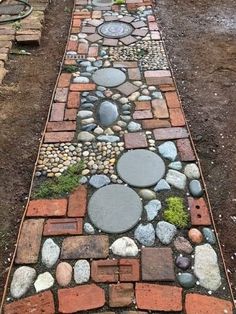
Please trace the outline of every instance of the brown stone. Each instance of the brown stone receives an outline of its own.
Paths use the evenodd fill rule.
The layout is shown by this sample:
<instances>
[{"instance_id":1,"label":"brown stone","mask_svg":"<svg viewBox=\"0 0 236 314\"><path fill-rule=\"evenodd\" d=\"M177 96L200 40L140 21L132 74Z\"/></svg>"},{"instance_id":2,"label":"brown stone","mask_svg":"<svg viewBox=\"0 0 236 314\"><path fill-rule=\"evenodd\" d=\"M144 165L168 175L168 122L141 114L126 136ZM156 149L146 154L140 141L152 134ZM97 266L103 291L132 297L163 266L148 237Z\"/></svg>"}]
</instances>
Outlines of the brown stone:
<instances>
[{"instance_id":1,"label":"brown stone","mask_svg":"<svg viewBox=\"0 0 236 314\"><path fill-rule=\"evenodd\" d=\"M91 235L89 236L80 236L68 237L63 240L62 244L61 255L61 259L65 259L96 258L105 258L108 256L109 252L109 240L108 236L102 235Z\"/></svg>"},{"instance_id":2,"label":"brown stone","mask_svg":"<svg viewBox=\"0 0 236 314\"><path fill-rule=\"evenodd\" d=\"M90 284L88 285L84 285L71 288L60 289L58 290L59 312L62 313L72 313L90 310L99 308L105 305L105 294L103 289L94 284Z\"/></svg>"},{"instance_id":3,"label":"brown stone","mask_svg":"<svg viewBox=\"0 0 236 314\"><path fill-rule=\"evenodd\" d=\"M41 241L43 229L44 219L28 219L24 221L20 234L19 242L17 247L17 251L15 261L16 264L28 264L37 263L41 244Z\"/></svg>"},{"instance_id":4,"label":"brown stone","mask_svg":"<svg viewBox=\"0 0 236 314\"><path fill-rule=\"evenodd\" d=\"M124 83L118 87L116 89L120 91L120 92L126 96L128 96L135 92L139 89L138 87L129 82L126 82Z\"/></svg>"},{"instance_id":5,"label":"brown stone","mask_svg":"<svg viewBox=\"0 0 236 314\"><path fill-rule=\"evenodd\" d=\"M64 216L66 215L67 207L67 200L65 199L43 199L39 200L31 200L28 206L27 213L27 217L37 217L56 216Z\"/></svg>"},{"instance_id":6,"label":"brown stone","mask_svg":"<svg viewBox=\"0 0 236 314\"><path fill-rule=\"evenodd\" d=\"M211 225L211 220L207 204L203 198L195 199L191 197L188 197L188 204L190 208L190 212L191 220L192 225L199 226L201 225L206 226Z\"/></svg>"},{"instance_id":7,"label":"brown stone","mask_svg":"<svg viewBox=\"0 0 236 314\"><path fill-rule=\"evenodd\" d=\"M86 186L82 185L75 190L75 191L71 193L69 197L68 210L68 217L84 217L86 213L87 205L87 190Z\"/></svg>"},{"instance_id":8,"label":"brown stone","mask_svg":"<svg viewBox=\"0 0 236 314\"><path fill-rule=\"evenodd\" d=\"M144 119L149 119L153 118L152 112L149 110L143 110L139 111L135 111L133 114L133 119L137 120Z\"/></svg>"},{"instance_id":9,"label":"brown stone","mask_svg":"<svg viewBox=\"0 0 236 314\"><path fill-rule=\"evenodd\" d=\"M141 259L142 263L142 278L143 280L154 281L158 280L159 281L174 281L175 279L174 266L172 253L172 249L170 248L143 248L142 251L142 255Z\"/></svg>"},{"instance_id":10,"label":"brown stone","mask_svg":"<svg viewBox=\"0 0 236 314\"><path fill-rule=\"evenodd\" d=\"M124 138L125 146L127 149L141 148L145 148L149 146L148 145L145 133L143 132L140 132L136 133L128 133L124 134Z\"/></svg>"},{"instance_id":11,"label":"brown stone","mask_svg":"<svg viewBox=\"0 0 236 314\"><path fill-rule=\"evenodd\" d=\"M118 284L113 284L109 285L109 306L112 307L125 307L130 305L133 303L134 295L134 291L133 284L129 283L122 283Z\"/></svg>"},{"instance_id":12,"label":"brown stone","mask_svg":"<svg viewBox=\"0 0 236 314\"><path fill-rule=\"evenodd\" d=\"M193 250L193 248L191 244L188 240L181 236L178 236L174 241L174 245L177 251L184 253L191 254Z\"/></svg>"},{"instance_id":13,"label":"brown stone","mask_svg":"<svg viewBox=\"0 0 236 314\"><path fill-rule=\"evenodd\" d=\"M161 128L154 130L153 131L154 136L156 140L164 140L173 139L186 138L188 137L188 133L186 129L181 127L173 127L171 128Z\"/></svg>"},{"instance_id":14,"label":"brown stone","mask_svg":"<svg viewBox=\"0 0 236 314\"><path fill-rule=\"evenodd\" d=\"M182 311L182 288L177 287L173 286L162 285L142 283L137 283L135 291L136 293L136 299L137 307L140 309L158 311L164 311L169 313L173 311L173 312L177 312Z\"/></svg>"},{"instance_id":15,"label":"brown stone","mask_svg":"<svg viewBox=\"0 0 236 314\"><path fill-rule=\"evenodd\" d=\"M83 233L83 220L80 218L59 218L57 219L48 219L45 224L44 228L43 235L47 236L52 235L78 235Z\"/></svg>"},{"instance_id":16,"label":"brown stone","mask_svg":"<svg viewBox=\"0 0 236 314\"><path fill-rule=\"evenodd\" d=\"M96 261L92 261L91 268L91 275L92 279L96 282L117 282L119 279L119 275L118 260L100 260Z\"/></svg>"},{"instance_id":17,"label":"brown stone","mask_svg":"<svg viewBox=\"0 0 236 314\"><path fill-rule=\"evenodd\" d=\"M162 119L169 118L169 114L165 100L159 99L156 99L152 100L152 105L153 113L155 118Z\"/></svg>"},{"instance_id":18,"label":"brown stone","mask_svg":"<svg viewBox=\"0 0 236 314\"><path fill-rule=\"evenodd\" d=\"M44 142L45 143L55 143L70 142L72 141L75 135L75 132L71 131L64 131L62 132L49 132L45 133Z\"/></svg>"},{"instance_id":19,"label":"brown stone","mask_svg":"<svg viewBox=\"0 0 236 314\"><path fill-rule=\"evenodd\" d=\"M41 314L39 313L47 314L51 314L55 313L55 309L53 295L51 291L46 291L41 293L10 303L5 305L4 308L4 313L7 314L26 314L30 313Z\"/></svg>"},{"instance_id":20,"label":"brown stone","mask_svg":"<svg viewBox=\"0 0 236 314\"><path fill-rule=\"evenodd\" d=\"M142 120L142 125L143 129L148 129L165 128L169 128L171 126L169 121L167 120L153 119L149 119L147 120Z\"/></svg>"},{"instance_id":21,"label":"brown stone","mask_svg":"<svg viewBox=\"0 0 236 314\"><path fill-rule=\"evenodd\" d=\"M197 229L195 228L191 228L188 233L188 235L189 239L193 242L191 243L200 244L203 240L203 236L201 232Z\"/></svg>"},{"instance_id":22,"label":"brown stone","mask_svg":"<svg viewBox=\"0 0 236 314\"><path fill-rule=\"evenodd\" d=\"M194 161L196 158L189 139L178 139L176 142L177 146L181 161Z\"/></svg>"},{"instance_id":23,"label":"brown stone","mask_svg":"<svg viewBox=\"0 0 236 314\"><path fill-rule=\"evenodd\" d=\"M71 282L73 269L72 270L72 266L68 263L66 262L62 262L58 264L56 270L56 279L58 284L63 287L67 286Z\"/></svg>"}]
</instances>

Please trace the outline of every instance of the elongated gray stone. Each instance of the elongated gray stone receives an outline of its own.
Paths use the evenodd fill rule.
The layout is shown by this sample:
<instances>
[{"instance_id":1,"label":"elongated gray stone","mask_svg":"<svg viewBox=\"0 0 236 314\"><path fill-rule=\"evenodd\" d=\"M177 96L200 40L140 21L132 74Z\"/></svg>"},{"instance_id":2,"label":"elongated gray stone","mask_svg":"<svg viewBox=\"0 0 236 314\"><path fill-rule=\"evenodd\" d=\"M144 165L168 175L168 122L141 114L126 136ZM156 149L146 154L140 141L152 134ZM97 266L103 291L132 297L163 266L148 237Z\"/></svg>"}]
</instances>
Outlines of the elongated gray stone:
<instances>
[{"instance_id":1,"label":"elongated gray stone","mask_svg":"<svg viewBox=\"0 0 236 314\"><path fill-rule=\"evenodd\" d=\"M90 265L88 261L86 260L80 260L76 262L74 268L74 279L77 284L81 284L89 281L90 275Z\"/></svg>"},{"instance_id":2,"label":"elongated gray stone","mask_svg":"<svg viewBox=\"0 0 236 314\"><path fill-rule=\"evenodd\" d=\"M42 262L47 268L51 268L57 261L59 257L60 253L60 249L58 245L50 238L44 242L42 249Z\"/></svg>"},{"instance_id":3,"label":"elongated gray stone","mask_svg":"<svg viewBox=\"0 0 236 314\"><path fill-rule=\"evenodd\" d=\"M100 141L107 142L111 142L111 143L120 141L120 138L118 136L110 135L100 135L96 138Z\"/></svg>"},{"instance_id":4,"label":"elongated gray stone","mask_svg":"<svg viewBox=\"0 0 236 314\"><path fill-rule=\"evenodd\" d=\"M101 103L101 104L98 111L98 117L101 125L106 127L114 123L118 117L118 112L117 107L114 103L107 101L105 101Z\"/></svg>"},{"instance_id":5,"label":"elongated gray stone","mask_svg":"<svg viewBox=\"0 0 236 314\"><path fill-rule=\"evenodd\" d=\"M10 292L13 298L20 298L24 295L26 294L33 282L36 276L36 270L30 267L26 266L21 266L14 272L10 288Z\"/></svg>"},{"instance_id":6,"label":"elongated gray stone","mask_svg":"<svg viewBox=\"0 0 236 314\"><path fill-rule=\"evenodd\" d=\"M161 202L159 200L155 199L150 201L149 201L147 205L144 206L145 209L147 214L147 220L150 221L154 219L157 215L161 209L162 207Z\"/></svg>"}]
</instances>

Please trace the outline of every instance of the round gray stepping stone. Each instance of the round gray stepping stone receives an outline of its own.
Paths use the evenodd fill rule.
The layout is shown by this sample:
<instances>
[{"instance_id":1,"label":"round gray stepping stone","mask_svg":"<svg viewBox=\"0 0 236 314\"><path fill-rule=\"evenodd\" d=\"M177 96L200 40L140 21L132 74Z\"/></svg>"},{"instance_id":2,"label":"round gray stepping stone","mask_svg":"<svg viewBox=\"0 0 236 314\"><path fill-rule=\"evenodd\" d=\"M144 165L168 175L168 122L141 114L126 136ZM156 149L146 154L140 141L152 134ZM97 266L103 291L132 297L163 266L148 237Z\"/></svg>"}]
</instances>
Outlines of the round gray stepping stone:
<instances>
[{"instance_id":1,"label":"round gray stepping stone","mask_svg":"<svg viewBox=\"0 0 236 314\"><path fill-rule=\"evenodd\" d=\"M142 211L142 204L140 199L138 195L131 189L122 185L113 184L102 188L94 193L89 202L88 207L88 212L90 219L95 226L105 232L112 233L121 233L126 231L130 229L135 226L139 219L141 215Z\"/></svg>"},{"instance_id":2,"label":"round gray stepping stone","mask_svg":"<svg viewBox=\"0 0 236 314\"><path fill-rule=\"evenodd\" d=\"M110 21L104 23L98 27L98 32L101 36L109 38L121 38L125 37L129 35L133 32L134 28L129 24L124 22L118 21Z\"/></svg>"},{"instance_id":3,"label":"round gray stepping stone","mask_svg":"<svg viewBox=\"0 0 236 314\"><path fill-rule=\"evenodd\" d=\"M126 80L126 76L121 70L112 68L108 68L104 69L100 69L95 72L92 77L93 81L98 85L104 86L107 87L113 87L121 85Z\"/></svg>"},{"instance_id":4,"label":"round gray stepping stone","mask_svg":"<svg viewBox=\"0 0 236 314\"><path fill-rule=\"evenodd\" d=\"M151 186L155 184L164 176L165 172L165 165L162 159L156 154L147 150L139 149L130 151L122 155L122 156L118 161L117 166L117 170L120 177L127 183L133 186L138 187L147 187Z\"/></svg>"}]
</instances>

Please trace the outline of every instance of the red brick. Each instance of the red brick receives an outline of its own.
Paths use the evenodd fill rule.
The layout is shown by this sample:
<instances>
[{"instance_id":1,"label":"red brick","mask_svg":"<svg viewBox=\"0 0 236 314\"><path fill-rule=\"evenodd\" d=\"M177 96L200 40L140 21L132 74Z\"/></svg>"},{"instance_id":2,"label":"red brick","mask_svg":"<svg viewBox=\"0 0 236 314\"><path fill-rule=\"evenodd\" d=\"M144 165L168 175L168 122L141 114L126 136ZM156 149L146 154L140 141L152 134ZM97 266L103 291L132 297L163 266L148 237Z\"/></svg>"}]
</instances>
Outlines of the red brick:
<instances>
[{"instance_id":1,"label":"red brick","mask_svg":"<svg viewBox=\"0 0 236 314\"><path fill-rule=\"evenodd\" d=\"M168 84L172 84L173 82L173 81L171 77L171 72L167 70L157 70L153 71L145 71L144 73L146 80L147 84L150 85L155 85Z\"/></svg>"},{"instance_id":2,"label":"red brick","mask_svg":"<svg viewBox=\"0 0 236 314\"><path fill-rule=\"evenodd\" d=\"M142 120L142 125L143 129L148 129L163 128L167 128L171 126L169 121L167 120L154 119L150 119L148 120Z\"/></svg>"},{"instance_id":3,"label":"red brick","mask_svg":"<svg viewBox=\"0 0 236 314\"><path fill-rule=\"evenodd\" d=\"M114 61L113 67L118 68L136 68L138 67L138 63L135 61L116 61L115 63Z\"/></svg>"},{"instance_id":4,"label":"red brick","mask_svg":"<svg viewBox=\"0 0 236 314\"><path fill-rule=\"evenodd\" d=\"M64 120L75 121L77 116L77 109L66 109L65 112Z\"/></svg>"},{"instance_id":5,"label":"red brick","mask_svg":"<svg viewBox=\"0 0 236 314\"><path fill-rule=\"evenodd\" d=\"M48 122L47 127L47 132L51 132L68 131L72 131L76 130L76 122L74 121L60 121L56 122Z\"/></svg>"},{"instance_id":6,"label":"red brick","mask_svg":"<svg viewBox=\"0 0 236 314\"><path fill-rule=\"evenodd\" d=\"M53 103L52 106L52 108L50 116L50 121L63 121L65 108L65 103Z\"/></svg>"},{"instance_id":7,"label":"red brick","mask_svg":"<svg viewBox=\"0 0 236 314\"><path fill-rule=\"evenodd\" d=\"M174 127L172 128L161 128L154 130L153 129L154 138L157 140L164 140L173 139L186 138L188 137L188 133L186 129L181 127Z\"/></svg>"},{"instance_id":8,"label":"red brick","mask_svg":"<svg viewBox=\"0 0 236 314\"><path fill-rule=\"evenodd\" d=\"M135 104L135 110L150 110L151 108L151 102L149 101L136 101Z\"/></svg>"},{"instance_id":9,"label":"red brick","mask_svg":"<svg viewBox=\"0 0 236 314\"><path fill-rule=\"evenodd\" d=\"M180 157L181 160L184 161L194 161L195 159L195 155L194 153L189 139L178 139L176 142Z\"/></svg>"},{"instance_id":10,"label":"red brick","mask_svg":"<svg viewBox=\"0 0 236 314\"><path fill-rule=\"evenodd\" d=\"M64 64L65 65L76 65L76 63L77 65L76 60L72 59L65 59Z\"/></svg>"},{"instance_id":11,"label":"red brick","mask_svg":"<svg viewBox=\"0 0 236 314\"><path fill-rule=\"evenodd\" d=\"M88 236L81 236L67 237L63 240L61 252L61 259L78 259L83 258L87 259L88 258L105 258L108 256L109 252L109 240L108 236L102 235L92 235Z\"/></svg>"},{"instance_id":12,"label":"red brick","mask_svg":"<svg viewBox=\"0 0 236 314\"><path fill-rule=\"evenodd\" d=\"M103 289L94 284L88 284L90 285L77 286L77 287L61 289L58 290L59 312L62 313L72 313L100 308L100 307L104 306L105 302L105 294Z\"/></svg>"},{"instance_id":13,"label":"red brick","mask_svg":"<svg viewBox=\"0 0 236 314\"><path fill-rule=\"evenodd\" d=\"M78 92L69 92L68 96L67 107L67 108L72 109L74 109L79 108L80 102L80 93Z\"/></svg>"},{"instance_id":14,"label":"red brick","mask_svg":"<svg viewBox=\"0 0 236 314\"><path fill-rule=\"evenodd\" d=\"M148 78L158 77L156 78L163 77L171 77L171 72L168 70L149 70L151 71L146 71L144 72L145 78L146 78L150 77Z\"/></svg>"},{"instance_id":15,"label":"red brick","mask_svg":"<svg viewBox=\"0 0 236 314\"><path fill-rule=\"evenodd\" d=\"M92 83L82 83L80 84L71 84L70 86L70 90L73 91L91 91L96 89L96 85Z\"/></svg>"},{"instance_id":16,"label":"red brick","mask_svg":"<svg viewBox=\"0 0 236 314\"><path fill-rule=\"evenodd\" d=\"M39 253L40 249L42 235L43 229L44 219L28 219L24 221L22 229L20 235L19 242L17 248L17 252L16 256L15 263L20 264L26 264L37 263Z\"/></svg>"},{"instance_id":17,"label":"red brick","mask_svg":"<svg viewBox=\"0 0 236 314\"><path fill-rule=\"evenodd\" d=\"M163 92L175 91L176 89L174 84L173 82L170 84L160 84L159 87L160 91Z\"/></svg>"},{"instance_id":18,"label":"red brick","mask_svg":"<svg viewBox=\"0 0 236 314\"><path fill-rule=\"evenodd\" d=\"M81 54L87 54L88 50L88 43L79 43L78 49L78 53Z\"/></svg>"},{"instance_id":19,"label":"red brick","mask_svg":"<svg viewBox=\"0 0 236 314\"><path fill-rule=\"evenodd\" d=\"M150 22L148 23L149 29L150 31L154 31L158 30L158 27L156 22Z\"/></svg>"},{"instance_id":20,"label":"red brick","mask_svg":"<svg viewBox=\"0 0 236 314\"><path fill-rule=\"evenodd\" d=\"M82 185L75 190L75 191L71 193L69 197L68 208L68 217L84 217L86 213L87 205L87 190L86 186Z\"/></svg>"},{"instance_id":21,"label":"red brick","mask_svg":"<svg viewBox=\"0 0 236 314\"><path fill-rule=\"evenodd\" d=\"M55 102L61 102L65 103L67 99L68 92L68 88L57 88L56 91L55 96L54 98Z\"/></svg>"},{"instance_id":22,"label":"red brick","mask_svg":"<svg viewBox=\"0 0 236 314\"><path fill-rule=\"evenodd\" d=\"M144 119L149 119L153 118L152 112L149 110L142 110L138 111L135 111L133 114L133 118L137 120Z\"/></svg>"},{"instance_id":23,"label":"red brick","mask_svg":"<svg viewBox=\"0 0 236 314\"><path fill-rule=\"evenodd\" d=\"M92 279L96 282L117 282L119 279L119 273L118 264L118 260L99 260L97 261L92 261L91 270L91 275Z\"/></svg>"},{"instance_id":24,"label":"red brick","mask_svg":"<svg viewBox=\"0 0 236 314\"><path fill-rule=\"evenodd\" d=\"M88 52L88 56L91 57L97 57L98 55L98 47L95 47L93 46L89 48Z\"/></svg>"},{"instance_id":25,"label":"red brick","mask_svg":"<svg viewBox=\"0 0 236 314\"><path fill-rule=\"evenodd\" d=\"M155 16L151 15L149 15L148 18L148 22L155 22L156 21Z\"/></svg>"},{"instance_id":26,"label":"red brick","mask_svg":"<svg viewBox=\"0 0 236 314\"><path fill-rule=\"evenodd\" d=\"M140 261L137 259L120 259L119 264L119 280L123 282L132 282L139 281L140 279Z\"/></svg>"},{"instance_id":27,"label":"red brick","mask_svg":"<svg viewBox=\"0 0 236 314\"><path fill-rule=\"evenodd\" d=\"M31 217L37 217L56 216L64 216L66 215L67 207L67 200L65 199L43 199L39 200L31 200L28 207L26 216Z\"/></svg>"},{"instance_id":28,"label":"red brick","mask_svg":"<svg viewBox=\"0 0 236 314\"><path fill-rule=\"evenodd\" d=\"M113 284L109 285L109 306L112 307L125 307L130 305L133 303L134 295L134 291L133 284L129 283L122 283L118 284Z\"/></svg>"},{"instance_id":29,"label":"red brick","mask_svg":"<svg viewBox=\"0 0 236 314\"><path fill-rule=\"evenodd\" d=\"M81 20L77 18L73 18L72 26L75 27L80 27L81 25Z\"/></svg>"},{"instance_id":30,"label":"red brick","mask_svg":"<svg viewBox=\"0 0 236 314\"><path fill-rule=\"evenodd\" d=\"M130 80L141 80L141 74L139 68L129 68L128 71L128 75Z\"/></svg>"},{"instance_id":31,"label":"red brick","mask_svg":"<svg viewBox=\"0 0 236 314\"><path fill-rule=\"evenodd\" d=\"M220 314L222 313L233 314L233 304L229 301L210 296L203 295L191 293L186 295L185 304L185 313L188 314Z\"/></svg>"},{"instance_id":32,"label":"red brick","mask_svg":"<svg viewBox=\"0 0 236 314\"><path fill-rule=\"evenodd\" d=\"M56 219L48 219L45 224L43 234L44 236L53 235L78 235L83 233L83 220L80 218L60 218Z\"/></svg>"},{"instance_id":33,"label":"red brick","mask_svg":"<svg viewBox=\"0 0 236 314\"><path fill-rule=\"evenodd\" d=\"M162 119L169 118L169 113L166 104L165 100L157 99L153 100L152 101L152 109L155 118Z\"/></svg>"},{"instance_id":34,"label":"red brick","mask_svg":"<svg viewBox=\"0 0 236 314\"><path fill-rule=\"evenodd\" d=\"M179 126L185 126L185 119L181 109L179 108L174 108L176 109L171 109L169 110L170 114L170 117L171 125L176 127Z\"/></svg>"},{"instance_id":35,"label":"red brick","mask_svg":"<svg viewBox=\"0 0 236 314\"><path fill-rule=\"evenodd\" d=\"M137 132L139 133L128 133L124 134L124 140L126 149L143 148L149 147L148 146L148 145L145 133L141 132Z\"/></svg>"},{"instance_id":36,"label":"red brick","mask_svg":"<svg viewBox=\"0 0 236 314\"><path fill-rule=\"evenodd\" d=\"M159 31L152 31L151 34L151 39L154 40L160 40L161 38Z\"/></svg>"},{"instance_id":37,"label":"red brick","mask_svg":"<svg viewBox=\"0 0 236 314\"><path fill-rule=\"evenodd\" d=\"M176 92L167 92L166 91L165 96L167 102L168 108L172 109L175 108L180 108L180 102L178 96Z\"/></svg>"},{"instance_id":38,"label":"red brick","mask_svg":"<svg viewBox=\"0 0 236 314\"><path fill-rule=\"evenodd\" d=\"M44 139L44 143L54 143L67 142L71 142L73 139L75 135L75 132L47 132L45 135Z\"/></svg>"},{"instance_id":39,"label":"red brick","mask_svg":"<svg viewBox=\"0 0 236 314\"><path fill-rule=\"evenodd\" d=\"M59 78L58 85L59 88L62 88L69 87L71 78L71 74L69 73L62 73Z\"/></svg>"},{"instance_id":40,"label":"red brick","mask_svg":"<svg viewBox=\"0 0 236 314\"><path fill-rule=\"evenodd\" d=\"M4 313L7 314L27 314L31 313L40 314L40 313L47 314L51 314L55 313L55 308L54 304L53 295L51 291L46 291L41 293L10 303L5 305L4 308Z\"/></svg>"},{"instance_id":41,"label":"red brick","mask_svg":"<svg viewBox=\"0 0 236 314\"><path fill-rule=\"evenodd\" d=\"M190 208L191 222L192 225L196 226L205 225L203 226L211 225L211 220L208 208L206 203L204 199L203 198L195 199L191 197L188 197L188 204Z\"/></svg>"},{"instance_id":42,"label":"red brick","mask_svg":"<svg viewBox=\"0 0 236 314\"><path fill-rule=\"evenodd\" d=\"M139 309L150 310L156 311L177 312L182 310L182 288L177 287L173 286L142 283L136 283L136 302Z\"/></svg>"}]
</instances>

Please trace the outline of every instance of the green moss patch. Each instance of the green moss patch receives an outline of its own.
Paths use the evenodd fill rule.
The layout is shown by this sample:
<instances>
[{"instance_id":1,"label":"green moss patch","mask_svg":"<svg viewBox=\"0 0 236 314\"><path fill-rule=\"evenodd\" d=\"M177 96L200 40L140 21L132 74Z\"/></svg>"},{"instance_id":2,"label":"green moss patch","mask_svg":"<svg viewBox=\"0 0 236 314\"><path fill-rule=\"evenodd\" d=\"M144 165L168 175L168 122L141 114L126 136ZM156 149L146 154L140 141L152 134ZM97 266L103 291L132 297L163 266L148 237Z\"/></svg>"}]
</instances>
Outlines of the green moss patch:
<instances>
[{"instance_id":1,"label":"green moss patch","mask_svg":"<svg viewBox=\"0 0 236 314\"><path fill-rule=\"evenodd\" d=\"M166 200L167 204L167 208L164 210L164 214L163 215L165 220L171 223L180 228L182 228L187 227L189 219L189 217L188 213L185 208L183 201L183 199L179 197L170 197Z\"/></svg>"},{"instance_id":2,"label":"green moss patch","mask_svg":"<svg viewBox=\"0 0 236 314\"><path fill-rule=\"evenodd\" d=\"M37 199L40 198L55 198L60 197L72 192L76 187L80 185L79 181L81 177L81 173L84 167L82 162L71 166L59 177L47 180L37 187L36 191L33 193L33 197Z\"/></svg>"}]
</instances>

